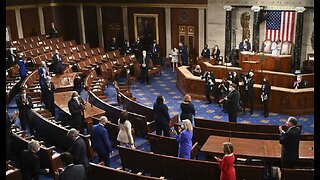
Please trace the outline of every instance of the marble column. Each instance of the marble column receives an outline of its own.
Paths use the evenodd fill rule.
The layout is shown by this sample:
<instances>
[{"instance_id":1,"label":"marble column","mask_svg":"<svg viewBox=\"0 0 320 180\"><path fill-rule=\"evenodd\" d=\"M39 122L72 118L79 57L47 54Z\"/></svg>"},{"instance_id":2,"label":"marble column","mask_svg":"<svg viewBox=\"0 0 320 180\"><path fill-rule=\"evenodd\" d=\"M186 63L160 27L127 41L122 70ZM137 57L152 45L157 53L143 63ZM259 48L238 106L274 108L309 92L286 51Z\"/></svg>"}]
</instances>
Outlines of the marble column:
<instances>
[{"instance_id":1,"label":"marble column","mask_svg":"<svg viewBox=\"0 0 320 180\"><path fill-rule=\"evenodd\" d=\"M41 35L45 35L46 34L45 29L44 17L43 12L43 7L38 7L38 11L40 26L40 31Z\"/></svg>"},{"instance_id":2,"label":"marble column","mask_svg":"<svg viewBox=\"0 0 320 180\"><path fill-rule=\"evenodd\" d=\"M22 23L21 19L20 8L16 9L15 8L16 23L17 23L18 37L19 39L24 38L23 33Z\"/></svg>"},{"instance_id":3,"label":"marble column","mask_svg":"<svg viewBox=\"0 0 320 180\"><path fill-rule=\"evenodd\" d=\"M171 8L165 8L165 20L166 36L166 57L169 58L169 54L171 49L172 49L171 44Z\"/></svg>"},{"instance_id":4,"label":"marble column","mask_svg":"<svg viewBox=\"0 0 320 180\"><path fill-rule=\"evenodd\" d=\"M297 18L295 34L295 40L294 55L294 59L293 70L299 72L300 68L301 58L302 38L303 34L303 18L304 16L303 11L304 13L305 9L304 7L296 7L295 9L297 12Z\"/></svg>"},{"instance_id":5,"label":"marble column","mask_svg":"<svg viewBox=\"0 0 320 180\"><path fill-rule=\"evenodd\" d=\"M232 7L229 5L223 7L226 12L225 30L225 48L224 59L226 63L230 61L231 46L231 41L232 29L231 25L232 27Z\"/></svg>"},{"instance_id":6,"label":"marble column","mask_svg":"<svg viewBox=\"0 0 320 180\"><path fill-rule=\"evenodd\" d=\"M85 44L86 42L85 27L84 22L83 9L83 5L81 4L78 8L78 17L79 29L80 39L80 43L81 43Z\"/></svg>"},{"instance_id":7,"label":"marble column","mask_svg":"<svg viewBox=\"0 0 320 180\"><path fill-rule=\"evenodd\" d=\"M99 47L103 47L104 49L104 41L103 32L102 19L102 15L101 6L97 6L96 8L97 16L98 34L99 43Z\"/></svg>"},{"instance_id":8,"label":"marble column","mask_svg":"<svg viewBox=\"0 0 320 180\"><path fill-rule=\"evenodd\" d=\"M204 43L205 30L204 32L205 28L205 16L204 9L198 9L198 19L199 25L198 23L199 30L198 34L199 32L198 38L199 36L198 56L200 56L200 54L202 51L202 50L204 47L205 41Z\"/></svg>"},{"instance_id":9,"label":"marble column","mask_svg":"<svg viewBox=\"0 0 320 180\"><path fill-rule=\"evenodd\" d=\"M124 40L128 40L129 42L129 38L128 25L128 18L127 7L122 7L123 21L124 38Z\"/></svg>"},{"instance_id":10,"label":"marble column","mask_svg":"<svg viewBox=\"0 0 320 180\"><path fill-rule=\"evenodd\" d=\"M252 10L254 11L253 24L253 30L252 47L252 51L257 52L259 52L259 45L260 29L260 24L259 19L260 11L262 8L258 6L252 6L251 9Z\"/></svg>"}]
</instances>

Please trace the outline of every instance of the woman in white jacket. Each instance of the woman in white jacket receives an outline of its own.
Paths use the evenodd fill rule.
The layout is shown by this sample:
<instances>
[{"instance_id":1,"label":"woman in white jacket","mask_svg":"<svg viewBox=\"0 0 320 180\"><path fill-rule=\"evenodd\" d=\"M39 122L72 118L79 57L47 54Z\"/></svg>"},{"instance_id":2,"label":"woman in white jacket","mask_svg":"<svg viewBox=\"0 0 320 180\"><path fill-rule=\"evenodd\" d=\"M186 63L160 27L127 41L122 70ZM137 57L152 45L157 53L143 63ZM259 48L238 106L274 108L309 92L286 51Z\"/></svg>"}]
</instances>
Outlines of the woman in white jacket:
<instances>
[{"instance_id":1,"label":"woman in white jacket","mask_svg":"<svg viewBox=\"0 0 320 180\"><path fill-rule=\"evenodd\" d=\"M127 111L123 111L122 113L121 111L120 117L118 121L119 132L117 138L117 139L120 143L120 146L124 146L133 148L133 149L135 148L134 141L132 134L131 128L132 126L129 120L128 119L128 113Z\"/></svg>"}]
</instances>

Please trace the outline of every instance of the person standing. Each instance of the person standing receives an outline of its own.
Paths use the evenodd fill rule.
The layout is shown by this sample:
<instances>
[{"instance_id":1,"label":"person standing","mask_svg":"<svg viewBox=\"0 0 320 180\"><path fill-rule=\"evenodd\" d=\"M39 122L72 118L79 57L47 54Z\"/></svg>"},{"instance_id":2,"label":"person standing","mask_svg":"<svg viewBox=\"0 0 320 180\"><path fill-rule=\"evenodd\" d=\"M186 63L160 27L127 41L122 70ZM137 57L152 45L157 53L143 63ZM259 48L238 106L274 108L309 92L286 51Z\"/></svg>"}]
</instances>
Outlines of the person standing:
<instances>
[{"instance_id":1,"label":"person standing","mask_svg":"<svg viewBox=\"0 0 320 180\"><path fill-rule=\"evenodd\" d=\"M109 51L113 51L117 49L118 49L118 42L115 37L113 37L111 43L110 44Z\"/></svg>"},{"instance_id":2,"label":"person standing","mask_svg":"<svg viewBox=\"0 0 320 180\"><path fill-rule=\"evenodd\" d=\"M105 165L106 166L110 166L110 154L112 153L112 149L108 133L107 128L106 130L105 126L108 122L108 120L106 116L101 116L99 120L99 124L97 124L93 126L91 136L92 134L92 145L93 149L97 152L99 159L99 161L103 161Z\"/></svg>"},{"instance_id":3,"label":"person standing","mask_svg":"<svg viewBox=\"0 0 320 180\"><path fill-rule=\"evenodd\" d=\"M181 55L182 65L187 66L188 64L187 50L186 46L182 43L180 41L179 46L179 54Z\"/></svg>"},{"instance_id":4,"label":"person standing","mask_svg":"<svg viewBox=\"0 0 320 180\"><path fill-rule=\"evenodd\" d=\"M189 119L192 123L193 126L194 124L195 108L191 101L191 97L190 94L186 94L184 97L184 98L181 104L180 105L181 113L180 115L180 119L181 121L185 119Z\"/></svg>"},{"instance_id":5,"label":"person standing","mask_svg":"<svg viewBox=\"0 0 320 180\"><path fill-rule=\"evenodd\" d=\"M281 51L281 41L279 38L277 41L272 43L271 48L271 54L275 56L279 56Z\"/></svg>"},{"instance_id":6,"label":"person standing","mask_svg":"<svg viewBox=\"0 0 320 180\"><path fill-rule=\"evenodd\" d=\"M25 59L23 59L22 54L19 54L19 58L17 59L17 63L19 67L19 74L21 78L22 82L27 76L27 71L28 73L27 66L27 60Z\"/></svg>"},{"instance_id":7,"label":"person standing","mask_svg":"<svg viewBox=\"0 0 320 180\"><path fill-rule=\"evenodd\" d=\"M178 64L179 56L178 58L179 54L179 50L175 47L172 51L171 56L172 56L171 61L173 70L174 72L177 67L178 69Z\"/></svg>"},{"instance_id":8,"label":"person standing","mask_svg":"<svg viewBox=\"0 0 320 180\"><path fill-rule=\"evenodd\" d=\"M225 155L224 156L222 159L218 157L215 157L215 158L219 163L219 168L221 169L220 180L236 180L236 174L234 166L235 157L233 153L233 147L231 143L230 142L226 142L224 143L223 144L223 150Z\"/></svg>"},{"instance_id":9,"label":"person standing","mask_svg":"<svg viewBox=\"0 0 320 180\"><path fill-rule=\"evenodd\" d=\"M263 80L263 83L261 87L262 92L261 95L261 99L263 104L264 110L263 114L265 118L269 116L268 105L270 97L271 87L268 81L267 77L266 76Z\"/></svg>"},{"instance_id":10,"label":"person standing","mask_svg":"<svg viewBox=\"0 0 320 180\"><path fill-rule=\"evenodd\" d=\"M156 40L153 40L153 43L151 49L150 47L151 51L152 59L154 65L157 65L161 64L159 62L159 56L160 46L158 45Z\"/></svg>"},{"instance_id":11,"label":"person standing","mask_svg":"<svg viewBox=\"0 0 320 180\"><path fill-rule=\"evenodd\" d=\"M280 134L279 141L282 146L281 155L281 168L294 168L297 161L298 161L299 157L299 145L301 133L301 129L297 126L297 119L294 117L289 117L285 124L288 128L288 130L284 131L281 126L279 126L279 130Z\"/></svg>"},{"instance_id":12,"label":"person standing","mask_svg":"<svg viewBox=\"0 0 320 180\"><path fill-rule=\"evenodd\" d=\"M43 92L44 85L46 82L46 80L45 80L47 76L50 76L49 68L47 66L45 61L41 61L41 65L38 69L39 79L39 81L41 92ZM42 93L42 102L44 99L44 97Z\"/></svg>"},{"instance_id":13,"label":"person standing","mask_svg":"<svg viewBox=\"0 0 320 180\"><path fill-rule=\"evenodd\" d=\"M195 67L195 69L193 71L193 75L196 76L200 77L201 75L201 68L199 64L198 63Z\"/></svg>"},{"instance_id":14,"label":"person standing","mask_svg":"<svg viewBox=\"0 0 320 180\"><path fill-rule=\"evenodd\" d=\"M52 21L51 26L49 30L49 38L57 38L58 36L58 32L57 28L56 28L54 23Z\"/></svg>"},{"instance_id":15,"label":"person standing","mask_svg":"<svg viewBox=\"0 0 320 180\"><path fill-rule=\"evenodd\" d=\"M192 143L193 131L193 127L189 119L186 119L182 120L182 127L178 127L179 134L178 136L176 131L172 131L177 135L176 138L177 142L179 143L178 156L178 157L183 158L190 159L191 157Z\"/></svg>"},{"instance_id":16,"label":"person standing","mask_svg":"<svg viewBox=\"0 0 320 180\"><path fill-rule=\"evenodd\" d=\"M223 109L226 113L226 108L224 98L227 97L227 96L229 92L229 88L230 84L227 80L226 78L223 78L221 83L220 83L218 87L219 99L218 97L219 101L219 108L222 104L223 105Z\"/></svg>"},{"instance_id":17,"label":"person standing","mask_svg":"<svg viewBox=\"0 0 320 180\"><path fill-rule=\"evenodd\" d=\"M28 149L23 150L23 151L21 154L20 167L22 176L22 180L39 180L39 174L40 174L44 175L49 173L49 169L41 169L40 166L40 161L38 157L37 153L40 149L40 145L38 141L34 140L32 140L28 142Z\"/></svg>"},{"instance_id":18,"label":"person standing","mask_svg":"<svg viewBox=\"0 0 320 180\"><path fill-rule=\"evenodd\" d=\"M244 78L244 109L247 105L249 103L250 113L252 116L253 112L253 104L254 90L253 85L254 87L254 80L253 78L254 74L251 70L248 74L248 78L246 75ZM244 110L244 114L245 114L245 110Z\"/></svg>"},{"instance_id":19,"label":"person standing","mask_svg":"<svg viewBox=\"0 0 320 180\"><path fill-rule=\"evenodd\" d=\"M244 39L244 41L240 42L239 46L239 50L242 51L250 51L251 49L251 45L249 41L247 40L249 39Z\"/></svg>"},{"instance_id":20,"label":"person standing","mask_svg":"<svg viewBox=\"0 0 320 180\"><path fill-rule=\"evenodd\" d=\"M204 47L204 48L201 53L201 55L203 58L210 59L210 49L208 49L208 45L206 43Z\"/></svg>"},{"instance_id":21,"label":"person standing","mask_svg":"<svg viewBox=\"0 0 320 180\"><path fill-rule=\"evenodd\" d=\"M143 45L141 41L140 42L140 38L137 38L137 40L134 45L134 52L137 59L140 59L141 55L142 55Z\"/></svg>"},{"instance_id":22,"label":"person standing","mask_svg":"<svg viewBox=\"0 0 320 180\"><path fill-rule=\"evenodd\" d=\"M78 164L78 165L73 164L73 159L72 155L68 152L65 152L61 153L60 157L63 167L64 168L59 168L60 174L59 172L58 180L84 180L85 178L85 170L83 165L82 164Z\"/></svg>"},{"instance_id":23,"label":"person standing","mask_svg":"<svg viewBox=\"0 0 320 180\"><path fill-rule=\"evenodd\" d=\"M25 88L21 88L20 93L16 100L16 103L19 110L19 118L21 126L21 130L26 130L26 127L29 126L30 132L33 136L34 131L32 121L31 123L32 118L32 114L31 109L33 108L33 104L31 96L27 96L26 90Z\"/></svg>"},{"instance_id":24,"label":"person standing","mask_svg":"<svg viewBox=\"0 0 320 180\"><path fill-rule=\"evenodd\" d=\"M156 124L156 134L161 136L163 131L164 136L170 137L169 129L170 117L168 111L168 107L164 104L165 100L165 98L161 95L159 95L156 100L156 101L153 106L154 115L154 119Z\"/></svg>"},{"instance_id":25,"label":"person standing","mask_svg":"<svg viewBox=\"0 0 320 180\"><path fill-rule=\"evenodd\" d=\"M220 59L220 50L218 46L219 45L215 45L212 52L211 57L212 55L213 59L217 61L217 64L221 64L219 63L220 61L219 62Z\"/></svg>"},{"instance_id":26,"label":"person standing","mask_svg":"<svg viewBox=\"0 0 320 180\"><path fill-rule=\"evenodd\" d=\"M233 82L230 87L229 85L229 92L228 96L223 99L227 102L225 104L227 113L228 113L229 122L237 122L237 118L239 106L239 101L240 97L239 92L237 89L237 87Z\"/></svg>"},{"instance_id":27,"label":"person standing","mask_svg":"<svg viewBox=\"0 0 320 180\"><path fill-rule=\"evenodd\" d=\"M79 136L79 132L75 129L73 128L68 131L67 135L72 141L73 142L69 151L73 157L75 166L76 165L81 164L84 166L85 170L85 177L87 177L89 169L89 161L87 155L87 148L84 140Z\"/></svg>"},{"instance_id":28,"label":"person standing","mask_svg":"<svg viewBox=\"0 0 320 180\"><path fill-rule=\"evenodd\" d=\"M84 116L85 104L84 102L77 92L73 92L72 94L72 98L69 100L68 105L69 111L71 115L71 121L70 123L71 127L72 127L83 133L84 127Z\"/></svg>"},{"instance_id":29,"label":"person standing","mask_svg":"<svg viewBox=\"0 0 320 180\"><path fill-rule=\"evenodd\" d=\"M43 94L45 107L52 113L53 117L55 117L55 110L54 97L54 93L56 89L52 81L50 76L47 76L46 79L46 83L45 83L41 93Z\"/></svg>"},{"instance_id":30,"label":"person standing","mask_svg":"<svg viewBox=\"0 0 320 180\"><path fill-rule=\"evenodd\" d=\"M119 132L117 138L117 140L120 142L120 146L132 147L130 148L135 149L134 141L132 133L132 129L131 128L132 126L129 120L128 119L129 115L127 111L122 111L120 115L120 117L118 121Z\"/></svg>"},{"instance_id":31,"label":"person standing","mask_svg":"<svg viewBox=\"0 0 320 180\"><path fill-rule=\"evenodd\" d=\"M140 61L141 75L141 79L142 85L146 80L147 84L150 84L149 79L149 66L150 58L147 54L145 50L144 51L143 49L142 54Z\"/></svg>"},{"instance_id":32,"label":"person standing","mask_svg":"<svg viewBox=\"0 0 320 180\"><path fill-rule=\"evenodd\" d=\"M62 74L63 72L63 59L58 50L55 50L55 54L52 58L52 65L51 65L53 73L58 74Z\"/></svg>"},{"instance_id":33,"label":"person standing","mask_svg":"<svg viewBox=\"0 0 320 180\"><path fill-rule=\"evenodd\" d=\"M129 41L127 40L126 39L123 47L123 52L124 56L130 55L132 52L132 48Z\"/></svg>"},{"instance_id":34,"label":"person standing","mask_svg":"<svg viewBox=\"0 0 320 180\"><path fill-rule=\"evenodd\" d=\"M201 79L205 79L205 91L206 97L208 101L206 104L211 104L212 102L210 95L210 94L215 95L216 88L216 84L214 74L212 72L206 71L202 77L201 78Z\"/></svg>"}]
</instances>

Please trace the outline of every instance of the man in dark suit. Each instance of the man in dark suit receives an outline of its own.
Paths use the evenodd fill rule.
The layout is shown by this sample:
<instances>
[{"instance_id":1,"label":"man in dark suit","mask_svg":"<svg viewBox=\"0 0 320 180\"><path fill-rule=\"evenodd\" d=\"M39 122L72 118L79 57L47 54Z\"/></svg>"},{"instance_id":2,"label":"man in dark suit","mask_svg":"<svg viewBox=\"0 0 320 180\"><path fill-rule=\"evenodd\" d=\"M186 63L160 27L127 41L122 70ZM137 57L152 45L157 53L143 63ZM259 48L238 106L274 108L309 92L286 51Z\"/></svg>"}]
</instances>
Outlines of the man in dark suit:
<instances>
[{"instance_id":1,"label":"man in dark suit","mask_svg":"<svg viewBox=\"0 0 320 180\"><path fill-rule=\"evenodd\" d=\"M294 168L296 162L299 158L299 143L300 141L301 129L295 125L297 125L297 119L294 117L289 117L286 123L287 128L289 129L285 132L282 128L282 126L279 126L280 136L279 141L281 145L282 143L281 160L281 167L284 168Z\"/></svg>"},{"instance_id":2,"label":"man in dark suit","mask_svg":"<svg viewBox=\"0 0 320 180\"><path fill-rule=\"evenodd\" d=\"M19 118L22 130L26 130L26 127L29 126L30 131L33 136L34 127L31 121L33 117L32 115L31 108L33 108L33 105L31 96L27 96L25 88L21 88L20 93L16 100L16 103L19 110Z\"/></svg>"},{"instance_id":3,"label":"man in dark suit","mask_svg":"<svg viewBox=\"0 0 320 180\"><path fill-rule=\"evenodd\" d=\"M20 166L22 177L23 180L39 180L39 174L44 174L42 175L49 173L49 169L40 169L40 161L36 153L40 150L40 146L39 142L35 140L31 140L28 144L28 150L24 150L21 154Z\"/></svg>"},{"instance_id":4,"label":"man in dark suit","mask_svg":"<svg viewBox=\"0 0 320 180\"><path fill-rule=\"evenodd\" d=\"M137 59L141 59L140 58L142 54L143 45L141 41L140 42L140 38L137 38L137 40L135 44L134 45L134 52Z\"/></svg>"},{"instance_id":5,"label":"man in dark suit","mask_svg":"<svg viewBox=\"0 0 320 180\"><path fill-rule=\"evenodd\" d=\"M53 73L58 74L62 74L63 72L63 59L58 50L55 50L55 54L52 58L52 63L51 65Z\"/></svg>"},{"instance_id":6,"label":"man in dark suit","mask_svg":"<svg viewBox=\"0 0 320 180\"><path fill-rule=\"evenodd\" d=\"M263 80L263 83L261 87L262 92L261 95L261 99L263 104L264 110L264 114L263 112L264 117L268 117L269 115L268 109L268 105L270 97L271 86L270 85L266 76Z\"/></svg>"},{"instance_id":7,"label":"man in dark suit","mask_svg":"<svg viewBox=\"0 0 320 180\"><path fill-rule=\"evenodd\" d=\"M67 134L68 138L69 136L73 142L71 149L69 151L72 155L74 160L74 164L79 165L77 164L81 164L84 166L85 170L85 177L87 177L89 169L89 161L87 155L87 150L85 142L79 135L79 132L75 129L73 128L69 130L69 131Z\"/></svg>"},{"instance_id":8,"label":"man in dark suit","mask_svg":"<svg viewBox=\"0 0 320 180\"><path fill-rule=\"evenodd\" d=\"M50 76L47 76L46 78L46 82L43 86L42 92L44 99L43 99L46 109L48 109L52 114L54 118L55 116L55 110L54 97L54 93L56 89L52 81Z\"/></svg>"},{"instance_id":9,"label":"man in dark suit","mask_svg":"<svg viewBox=\"0 0 320 180\"><path fill-rule=\"evenodd\" d=\"M242 51L250 51L251 49L251 45L249 41L247 40L249 39L244 39L244 41L242 42L240 42L239 46L239 50Z\"/></svg>"},{"instance_id":10,"label":"man in dark suit","mask_svg":"<svg viewBox=\"0 0 320 180\"><path fill-rule=\"evenodd\" d=\"M60 156L62 164L64 168L62 169L58 169L63 172L61 172L60 171L58 180L71 180L69 179L76 180L84 180L85 178L85 170L83 165L82 164L74 165L73 163L73 159L72 155L68 152L63 152Z\"/></svg>"},{"instance_id":11,"label":"man in dark suit","mask_svg":"<svg viewBox=\"0 0 320 180\"><path fill-rule=\"evenodd\" d=\"M83 88L82 81L83 83L83 81L79 75L78 73L77 73L74 79L74 86L73 90L78 92L78 94L80 94Z\"/></svg>"},{"instance_id":12,"label":"man in dark suit","mask_svg":"<svg viewBox=\"0 0 320 180\"><path fill-rule=\"evenodd\" d=\"M202 77L201 78L201 79L205 79L205 91L206 97L208 101L206 104L211 104L212 102L210 95L210 94L215 95L216 89L216 84L214 74L212 72L206 71Z\"/></svg>"},{"instance_id":13,"label":"man in dark suit","mask_svg":"<svg viewBox=\"0 0 320 180\"><path fill-rule=\"evenodd\" d=\"M50 38L54 38L58 37L58 31L53 22L52 21L51 26L49 30L49 33L48 34Z\"/></svg>"},{"instance_id":14,"label":"man in dark suit","mask_svg":"<svg viewBox=\"0 0 320 180\"><path fill-rule=\"evenodd\" d=\"M146 80L147 84L149 84L149 66L150 58L147 54L145 50L143 50L142 53L142 55L140 59L141 76L141 81L143 84Z\"/></svg>"},{"instance_id":15,"label":"man in dark suit","mask_svg":"<svg viewBox=\"0 0 320 180\"><path fill-rule=\"evenodd\" d=\"M247 103L249 103L250 113L252 116L253 112L253 104L254 90L253 86L254 84L254 80L253 78L254 74L251 70L248 74L248 78L247 76L244 76L244 90L243 88L244 92L244 108L246 107ZM245 115L245 111L244 109L244 113Z\"/></svg>"},{"instance_id":16,"label":"man in dark suit","mask_svg":"<svg viewBox=\"0 0 320 180\"><path fill-rule=\"evenodd\" d=\"M226 110L228 114L229 122L237 122L237 118L239 106L239 101L240 97L239 90L238 92L236 84L232 83L229 87L229 93L227 97L225 97L226 104Z\"/></svg>"},{"instance_id":17,"label":"man in dark suit","mask_svg":"<svg viewBox=\"0 0 320 180\"><path fill-rule=\"evenodd\" d=\"M156 40L153 40L153 42L150 49L151 49L152 60L154 65L158 65L160 64L159 61L159 57L158 57L159 55L160 47L157 43Z\"/></svg>"},{"instance_id":18,"label":"man in dark suit","mask_svg":"<svg viewBox=\"0 0 320 180\"><path fill-rule=\"evenodd\" d=\"M76 129L82 133L83 133L84 125L84 116L85 104L84 102L77 92L73 92L72 94L72 98L69 100L68 105L69 111L71 114L71 121L70 123L71 127L72 127Z\"/></svg>"},{"instance_id":19,"label":"man in dark suit","mask_svg":"<svg viewBox=\"0 0 320 180\"><path fill-rule=\"evenodd\" d=\"M92 145L93 149L97 152L99 159L100 162L103 161L106 167L110 165L110 153L112 153L112 149L109 138L108 132L106 128L104 127L108 122L108 121L107 117L103 116L101 116L99 120L99 124L97 124L93 126L91 135Z\"/></svg>"},{"instance_id":20,"label":"man in dark suit","mask_svg":"<svg viewBox=\"0 0 320 180\"><path fill-rule=\"evenodd\" d=\"M294 81L293 86L294 89L299 89L306 88L307 84L304 80L303 80L301 75L297 75L297 79L298 80Z\"/></svg>"},{"instance_id":21,"label":"man in dark suit","mask_svg":"<svg viewBox=\"0 0 320 180\"><path fill-rule=\"evenodd\" d=\"M122 50L124 51L122 53L126 56L132 53L132 48L129 41L127 40L126 39Z\"/></svg>"},{"instance_id":22,"label":"man in dark suit","mask_svg":"<svg viewBox=\"0 0 320 180\"><path fill-rule=\"evenodd\" d=\"M113 37L111 43L110 44L109 51L112 51L118 49L118 45L119 46L117 41L115 37Z\"/></svg>"},{"instance_id":23,"label":"man in dark suit","mask_svg":"<svg viewBox=\"0 0 320 180\"><path fill-rule=\"evenodd\" d=\"M19 74L21 78L21 80L24 80L27 76L27 71L28 73L27 66L27 60L25 59L23 59L22 54L19 54L19 58L17 59L17 63L19 67Z\"/></svg>"},{"instance_id":24,"label":"man in dark suit","mask_svg":"<svg viewBox=\"0 0 320 180\"><path fill-rule=\"evenodd\" d=\"M210 49L208 49L208 45L206 43L204 47L204 48L201 53L201 55L203 58L210 59Z\"/></svg>"},{"instance_id":25,"label":"man in dark suit","mask_svg":"<svg viewBox=\"0 0 320 180\"><path fill-rule=\"evenodd\" d=\"M182 64L182 65L187 66L188 64L187 50L186 46L182 43L180 41L179 46L179 52L181 56Z\"/></svg>"}]
</instances>

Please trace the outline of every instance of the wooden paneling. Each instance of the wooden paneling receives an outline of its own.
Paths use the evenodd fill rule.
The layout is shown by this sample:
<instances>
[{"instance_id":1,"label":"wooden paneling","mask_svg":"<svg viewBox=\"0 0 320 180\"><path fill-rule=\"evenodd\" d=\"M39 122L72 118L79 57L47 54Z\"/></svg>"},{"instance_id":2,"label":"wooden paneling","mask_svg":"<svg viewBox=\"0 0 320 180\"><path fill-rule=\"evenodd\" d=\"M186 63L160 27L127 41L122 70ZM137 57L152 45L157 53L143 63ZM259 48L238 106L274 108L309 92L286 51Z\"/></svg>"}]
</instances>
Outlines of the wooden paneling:
<instances>
[{"instance_id":1,"label":"wooden paneling","mask_svg":"<svg viewBox=\"0 0 320 180\"><path fill-rule=\"evenodd\" d=\"M7 10L6 13L6 26L9 26L10 28L11 36L12 40L17 40L18 38L18 33L16 19L15 15L15 11L13 10Z\"/></svg>"},{"instance_id":2,"label":"wooden paneling","mask_svg":"<svg viewBox=\"0 0 320 180\"><path fill-rule=\"evenodd\" d=\"M194 26L194 50L195 54L193 55L198 56L199 54L198 50L199 44L199 39L198 32L199 34L198 25L198 18L199 12L198 14L198 9L178 9L172 8L171 11L171 35L172 39L171 44L172 48L180 46L179 45L179 28L178 30L179 25L185 25Z\"/></svg>"},{"instance_id":3,"label":"wooden paneling","mask_svg":"<svg viewBox=\"0 0 320 180\"><path fill-rule=\"evenodd\" d=\"M135 13L140 14L158 14L158 25L159 37L160 53L160 57L165 56L166 48L166 43L165 24L165 9L163 8L128 8L128 22L129 36L130 42L134 42L135 41L134 22L134 15Z\"/></svg>"},{"instance_id":4,"label":"wooden paneling","mask_svg":"<svg viewBox=\"0 0 320 180\"><path fill-rule=\"evenodd\" d=\"M116 7L102 7L101 12L102 10L102 24L104 40L105 49L108 50L109 45L112 39L112 37L116 37L119 43L124 43L123 23L122 8Z\"/></svg>"},{"instance_id":5,"label":"wooden paneling","mask_svg":"<svg viewBox=\"0 0 320 180\"><path fill-rule=\"evenodd\" d=\"M29 8L27 9L21 9L20 14L21 12L21 20L22 24L23 32L24 37L28 37L41 35L40 28L40 24L39 20L38 9L36 8Z\"/></svg>"},{"instance_id":6,"label":"wooden paneling","mask_svg":"<svg viewBox=\"0 0 320 180\"><path fill-rule=\"evenodd\" d=\"M98 47L99 45L98 33L97 20L97 16L96 7L92 6L84 6L83 9L84 22L85 28L86 42L90 44L90 47Z\"/></svg>"},{"instance_id":7,"label":"wooden paneling","mask_svg":"<svg viewBox=\"0 0 320 180\"><path fill-rule=\"evenodd\" d=\"M78 45L80 43L79 28L78 18L77 11L77 7L75 6L57 6L55 7L44 7L43 9L45 25L46 33L48 33L48 31L51 26L51 22L54 22L59 34L59 36L61 36L66 40L75 40Z\"/></svg>"}]
</instances>

